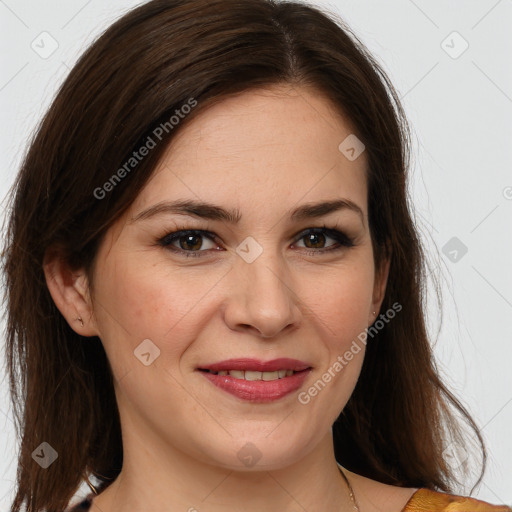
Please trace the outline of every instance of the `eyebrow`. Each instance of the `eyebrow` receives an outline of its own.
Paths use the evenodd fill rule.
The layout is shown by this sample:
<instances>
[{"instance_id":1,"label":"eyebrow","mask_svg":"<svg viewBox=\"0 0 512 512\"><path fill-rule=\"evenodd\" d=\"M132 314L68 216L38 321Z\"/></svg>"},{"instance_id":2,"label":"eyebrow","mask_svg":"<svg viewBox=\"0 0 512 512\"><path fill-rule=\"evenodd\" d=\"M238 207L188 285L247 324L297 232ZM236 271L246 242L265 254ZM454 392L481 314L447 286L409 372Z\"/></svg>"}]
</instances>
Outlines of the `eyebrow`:
<instances>
[{"instance_id":1,"label":"eyebrow","mask_svg":"<svg viewBox=\"0 0 512 512\"><path fill-rule=\"evenodd\" d=\"M139 213L129 221L130 224L162 214L176 214L192 216L200 218L226 222L232 224L236 224L241 220L242 216L239 209L227 210L217 205L193 200L178 200L171 202L166 201L158 203ZM294 221L321 217L337 211L345 210L352 211L358 214L364 224L364 214L361 208L355 203L350 200L344 198L329 201L325 201L305 204L289 212L290 219Z\"/></svg>"}]
</instances>

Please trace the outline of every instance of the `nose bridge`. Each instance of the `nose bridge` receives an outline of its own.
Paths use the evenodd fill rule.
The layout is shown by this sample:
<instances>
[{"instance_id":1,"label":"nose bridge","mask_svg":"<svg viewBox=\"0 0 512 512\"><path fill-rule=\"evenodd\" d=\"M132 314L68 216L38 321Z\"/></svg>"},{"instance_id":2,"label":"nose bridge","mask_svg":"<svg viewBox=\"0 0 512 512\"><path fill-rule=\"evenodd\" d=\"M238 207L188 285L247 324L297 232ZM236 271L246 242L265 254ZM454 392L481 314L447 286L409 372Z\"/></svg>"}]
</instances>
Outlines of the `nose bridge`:
<instances>
[{"instance_id":1,"label":"nose bridge","mask_svg":"<svg viewBox=\"0 0 512 512\"><path fill-rule=\"evenodd\" d=\"M232 306L236 312L230 319L235 323L252 326L260 332L263 337L270 337L275 335L290 324L298 320L298 311L295 294L289 283L290 278L286 265L276 250L268 246L264 247L253 240L248 240L246 245L242 244L236 249L239 256L236 261L235 281L238 287L233 296L234 302Z\"/></svg>"}]
</instances>

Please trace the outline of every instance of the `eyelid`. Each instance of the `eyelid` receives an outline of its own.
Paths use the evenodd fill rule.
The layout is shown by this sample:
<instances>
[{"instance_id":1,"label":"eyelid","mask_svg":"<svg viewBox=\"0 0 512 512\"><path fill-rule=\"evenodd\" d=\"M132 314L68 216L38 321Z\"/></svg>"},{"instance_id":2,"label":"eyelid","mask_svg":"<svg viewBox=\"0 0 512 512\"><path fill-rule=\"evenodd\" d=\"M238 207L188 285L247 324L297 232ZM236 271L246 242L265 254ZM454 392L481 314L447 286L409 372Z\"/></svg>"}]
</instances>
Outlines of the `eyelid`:
<instances>
[{"instance_id":1,"label":"eyelid","mask_svg":"<svg viewBox=\"0 0 512 512\"><path fill-rule=\"evenodd\" d=\"M338 242L338 243L342 243L347 246L351 246L355 245L354 240L343 231L339 229L335 228L329 228L326 226L322 227L314 227L305 229L296 236L296 240L298 241L305 237L308 233L318 233L325 234L327 237L332 238Z\"/></svg>"},{"instance_id":2,"label":"eyelid","mask_svg":"<svg viewBox=\"0 0 512 512\"><path fill-rule=\"evenodd\" d=\"M320 255L352 247L356 245L353 238L348 235L342 230L336 227L330 228L324 225L320 227L310 227L303 230L294 237L295 241L291 244L293 245L311 233L318 233L325 234L326 238L331 238L337 242L338 246L331 247L314 249L301 248L302 251L309 255ZM220 245L218 236L209 230L181 227L176 226L175 229L157 240L157 243L172 252L187 257L201 257L213 249L209 249L194 251L188 251L172 246L172 243L180 238L189 234L200 236L207 238L211 241Z\"/></svg>"},{"instance_id":3,"label":"eyelid","mask_svg":"<svg viewBox=\"0 0 512 512\"><path fill-rule=\"evenodd\" d=\"M157 240L157 243L170 250L174 252L183 253L203 253L209 250L190 251L186 251L172 246L172 243L180 238L189 234L194 235L201 236L208 239L214 243L218 243L219 237L214 233L207 230L189 228L177 228L176 230L169 232L165 235Z\"/></svg>"}]
</instances>

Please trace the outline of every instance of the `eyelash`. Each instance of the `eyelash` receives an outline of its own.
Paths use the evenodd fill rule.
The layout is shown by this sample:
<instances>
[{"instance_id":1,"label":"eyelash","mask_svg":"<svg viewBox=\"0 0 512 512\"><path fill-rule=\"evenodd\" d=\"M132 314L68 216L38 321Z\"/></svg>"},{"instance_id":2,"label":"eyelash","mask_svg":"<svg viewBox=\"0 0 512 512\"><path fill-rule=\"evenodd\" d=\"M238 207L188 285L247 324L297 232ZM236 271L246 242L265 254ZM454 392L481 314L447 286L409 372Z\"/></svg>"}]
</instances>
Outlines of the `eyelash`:
<instances>
[{"instance_id":1,"label":"eyelash","mask_svg":"<svg viewBox=\"0 0 512 512\"><path fill-rule=\"evenodd\" d=\"M203 257L203 254L209 250L187 251L171 246L174 241L178 240L182 237L189 235L204 236L212 241L216 243L216 235L210 231L181 228L179 230L167 234L158 240L158 244L175 253L188 257ZM333 239L340 245L325 249L311 250L305 251L307 255L316 256L331 252L335 252L345 248L353 247L355 245L354 240L342 232L336 229L324 226L320 228L309 228L301 232L297 239L299 241L310 233L315 234L324 234Z\"/></svg>"}]
</instances>

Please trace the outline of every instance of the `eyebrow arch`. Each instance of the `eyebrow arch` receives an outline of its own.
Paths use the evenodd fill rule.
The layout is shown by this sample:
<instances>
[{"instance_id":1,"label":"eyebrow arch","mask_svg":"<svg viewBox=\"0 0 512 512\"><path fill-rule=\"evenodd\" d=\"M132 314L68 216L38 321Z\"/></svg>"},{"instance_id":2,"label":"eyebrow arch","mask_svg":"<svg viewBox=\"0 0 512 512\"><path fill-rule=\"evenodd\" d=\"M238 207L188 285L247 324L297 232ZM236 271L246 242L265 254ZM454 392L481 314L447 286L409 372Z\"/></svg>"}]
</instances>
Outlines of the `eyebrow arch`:
<instances>
[{"instance_id":1,"label":"eyebrow arch","mask_svg":"<svg viewBox=\"0 0 512 512\"><path fill-rule=\"evenodd\" d=\"M171 202L164 201L156 204L138 214L129 221L130 224L162 214L167 213L186 215L217 221L223 221L232 224L237 224L241 219L241 214L238 209L228 210L216 205L199 201L191 200L179 200ZM325 201L305 204L289 212L290 219L296 221L312 218L316 218L321 217L336 211L345 210L353 211L359 215L364 224L364 214L361 208L353 202L347 199L335 199L337 200Z\"/></svg>"}]
</instances>

